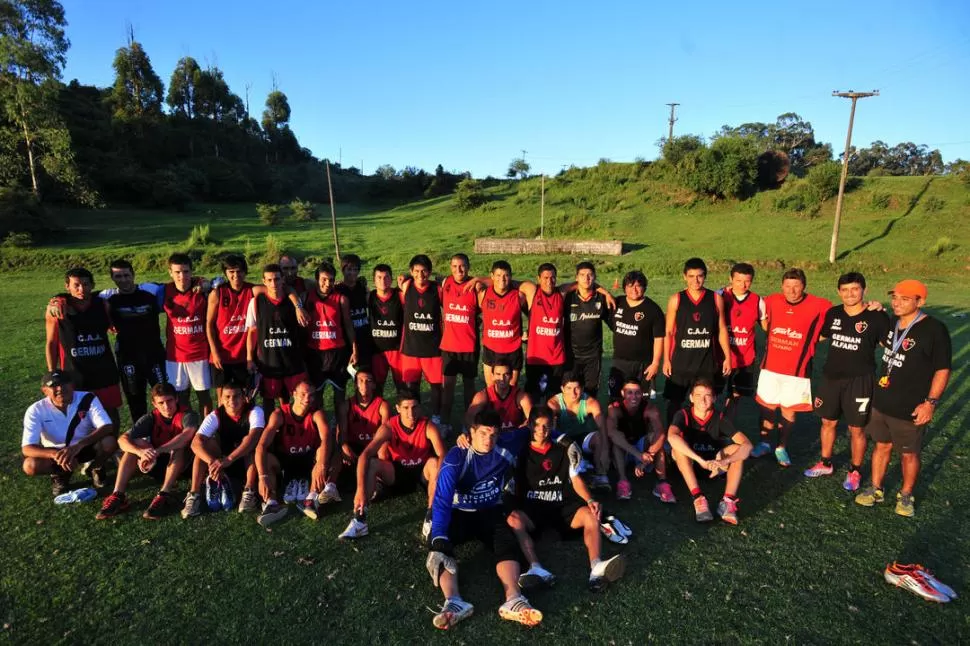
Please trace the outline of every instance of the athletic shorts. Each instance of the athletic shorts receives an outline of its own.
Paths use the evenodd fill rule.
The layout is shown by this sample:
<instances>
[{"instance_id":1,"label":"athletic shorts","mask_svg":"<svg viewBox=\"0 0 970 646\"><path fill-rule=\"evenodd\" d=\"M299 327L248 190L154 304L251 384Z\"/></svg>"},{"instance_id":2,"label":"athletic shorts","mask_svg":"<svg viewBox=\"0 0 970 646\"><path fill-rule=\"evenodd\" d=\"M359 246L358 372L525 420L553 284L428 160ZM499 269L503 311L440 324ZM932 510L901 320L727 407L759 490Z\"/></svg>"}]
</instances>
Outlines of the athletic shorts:
<instances>
[{"instance_id":1,"label":"athletic shorts","mask_svg":"<svg viewBox=\"0 0 970 646\"><path fill-rule=\"evenodd\" d=\"M306 353L308 372L311 382L317 389L323 391L328 381L336 390L344 391L350 375L347 371L350 355L346 347L327 350L310 350Z\"/></svg>"},{"instance_id":2,"label":"athletic shorts","mask_svg":"<svg viewBox=\"0 0 970 646\"><path fill-rule=\"evenodd\" d=\"M104 408L112 408L117 409L121 407L122 403L122 397L120 388L118 384L115 384L101 388L92 390Z\"/></svg>"},{"instance_id":3,"label":"athletic shorts","mask_svg":"<svg viewBox=\"0 0 970 646\"><path fill-rule=\"evenodd\" d=\"M913 421L889 416L876 409L872 409L869 421L865 428L866 435L878 443L891 443L901 453L912 453L919 454L921 450L922 439L925 426L917 426Z\"/></svg>"},{"instance_id":4,"label":"athletic shorts","mask_svg":"<svg viewBox=\"0 0 970 646\"><path fill-rule=\"evenodd\" d=\"M572 371L577 377L583 385L584 391L591 397L595 398L599 390L601 371L602 355L587 357L573 357L569 364L568 370Z\"/></svg>"},{"instance_id":5,"label":"athletic shorts","mask_svg":"<svg viewBox=\"0 0 970 646\"><path fill-rule=\"evenodd\" d=\"M482 346L482 363L490 367L499 363L503 363L509 365L513 371L520 371L523 365L523 355L521 347L516 351L509 353L502 353L496 352L486 346Z\"/></svg>"},{"instance_id":6,"label":"athletic shorts","mask_svg":"<svg viewBox=\"0 0 970 646\"><path fill-rule=\"evenodd\" d=\"M454 352L442 350L441 355L442 362L443 376L448 377L456 377L460 375L466 380L472 381L476 378L478 370L479 356L478 352Z\"/></svg>"},{"instance_id":7,"label":"athletic shorts","mask_svg":"<svg viewBox=\"0 0 970 646\"><path fill-rule=\"evenodd\" d=\"M157 455L155 463L150 471L146 475L148 476L157 482L164 482L167 469L171 461L171 453L162 453Z\"/></svg>"},{"instance_id":8,"label":"athletic shorts","mask_svg":"<svg viewBox=\"0 0 970 646\"><path fill-rule=\"evenodd\" d=\"M654 433L652 432L640 438L635 442L631 443L638 452L642 454L642 453L646 452L654 440ZM640 463L640 459L626 453L626 460L628 465L636 465Z\"/></svg>"},{"instance_id":9,"label":"athletic shorts","mask_svg":"<svg viewBox=\"0 0 970 646\"><path fill-rule=\"evenodd\" d=\"M86 446L79 451L75 458L78 465L81 465L93 461L97 456L97 452L94 444ZM79 474L81 469L77 469L73 472L66 472L52 459L50 459L51 469L52 473L72 473ZM64 447L56 447L60 449Z\"/></svg>"},{"instance_id":10,"label":"athletic shorts","mask_svg":"<svg viewBox=\"0 0 970 646\"><path fill-rule=\"evenodd\" d=\"M260 391L265 400L283 399L288 401L293 392L298 384L304 381L309 381L309 377L306 371L294 375L283 377L271 377L263 376L261 380Z\"/></svg>"},{"instance_id":11,"label":"athletic shorts","mask_svg":"<svg viewBox=\"0 0 970 646\"><path fill-rule=\"evenodd\" d=\"M402 378L405 383L418 383L423 375L428 384L439 385L443 382L442 358L440 356L436 357L416 357L400 354Z\"/></svg>"},{"instance_id":12,"label":"athletic shorts","mask_svg":"<svg viewBox=\"0 0 970 646\"><path fill-rule=\"evenodd\" d=\"M755 394L756 387L755 382L755 366L751 365L733 369L731 373L727 378L728 395L753 397Z\"/></svg>"},{"instance_id":13,"label":"athletic shorts","mask_svg":"<svg viewBox=\"0 0 970 646\"><path fill-rule=\"evenodd\" d=\"M403 382L400 361L400 352L397 350L388 350L384 351L376 351L371 357L371 367L379 392L382 388L386 380L388 373L390 373L395 384Z\"/></svg>"},{"instance_id":14,"label":"athletic shorts","mask_svg":"<svg viewBox=\"0 0 970 646\"><path fill-rule=\"evenodd\" d=\"M648 365L643 362L614 358L608 376L608 386L610 398L616 400L620 400L622 387L625 382L630 379L635 379L639 382L645 393L649 394L649 384L643 377L644 372Z\"/></svg>"},{"instance_id":15,"label":"athletic shorts","mask_svg":"<svg viewBox=\"0 0 970 646\"><path fill-rule=\"evenodd\" d=\"M424 464L417 466L405 466L397 462L393 462L394 476L394 483L390 486L396 491L402 493L410 493L419 487L419 485L425 485L426 481L423 474Z\"/></svg>"},{"instance_id":16,"label":"athletic shorts","mask_svg":"<svg viewBox=\"0 0 970 646\"><path fill-rule=\"evenodd\" d=\"M793 410L797 412L808 412L812 410L812 402L811 383L809 378L784 375L762 368L757 387L756 401L761 405L772 410L780 407Z\"/></svg>"},{"instance_id":17,"label":"athletic shorts","mask_svg":"<svg viewBox=\"0 0 970 646\"><path fill-rule=\"evenodd\" d=\"M558 393L560 389L561 381L565 368L564 364L554 365L526 364L526 391L537 401L547 395L552 395Z\"/></svg>"},{"instance_id":18,"label":"athletic shorts","mask_svg":"<svg viewBox=\"0 0 970 646\"><path fill-rule=\"evenodd\" d=\"M814 399L814 406L816 414L823 419L830 420L844 419L849 426L858 427L865 427L869 420L874 386L874 375L870 374L846 378L837 378L823 377Z\"/></svg>"},{"instance_id":19,"label":"athletic shorts","mask_svg":"<svg viewBox=\"0 0 970 646\"><path fill-rule=\"evenodd\" d=\"M216 388L221 388L229 384L239 385L244 387L249 383L250 375L246 362L238 363L224 363L222 369L212 366L212 379L213 383Z\"/></svg>"},{"instance_id":20,"label":"athletic shorts","mask_svg":"<svg viewBox=\"0 0 970 646\"><path fill-rule=\"evenodd\" d=\"M500 504L489 508L472 511L453 509L447 535L452 544L457 545L474 540L481 541L486 549L492 553L496 563L519 560L520 554L517 539L507 523L507 516Z\"/></svg>"},{"instance_id":21,"label":"athletic shorts","mask_svg":"<svg viewBox=\"0 0 970 646\"><path fill-rule=\"evenodd\" d=\"M210 364L205 360L201 360L189 362L179 362L166 360L167 381L180 393L187 390L204 391L209 390L212 386Z\"/></svg>"},{"instance_id":22,"label":"athletic shorts","mask_svg":"<svg viewBox=\"0 0 970 646\"><path fill-rule=\"evenodd\" d=\"M705 374L694 373L690 374L673 374L666 379L663 393L663 397L678 408L685 402L689 393L691 387L696 380L700 378L705 378L715 382L715 394L719 391L716 384L714 375L709 373ZM723 380L721 388L723 389Z\"/></svg>"},{"instance_id":23,"label":"athletic shorts","mask_svg":"<svg viewBox=\"0 0 970 646\"><path fill-rule=\"evenodd\" d=\"M280 469L284 481L294 479L310 479L315 463L316 451L311 453L297 456L281 455L277 453L275 455L280 465Z\"/></svg>"},{"instance_id":24,"label":"athletic shorts","mask_svg":"<svg viewBox=\"0 0 970 646\"><path fill-rule=\"evenodd\" d=\"M527 515L534 527L530 534L539 535L546 529L553 529L563 538L572 537L582 532L582 528L572 528L571 524L578 510L584 506L580 501L570 496L570 499L561 503L547 502L525 501L520 510Z\"/></svg>"}]
</instances>

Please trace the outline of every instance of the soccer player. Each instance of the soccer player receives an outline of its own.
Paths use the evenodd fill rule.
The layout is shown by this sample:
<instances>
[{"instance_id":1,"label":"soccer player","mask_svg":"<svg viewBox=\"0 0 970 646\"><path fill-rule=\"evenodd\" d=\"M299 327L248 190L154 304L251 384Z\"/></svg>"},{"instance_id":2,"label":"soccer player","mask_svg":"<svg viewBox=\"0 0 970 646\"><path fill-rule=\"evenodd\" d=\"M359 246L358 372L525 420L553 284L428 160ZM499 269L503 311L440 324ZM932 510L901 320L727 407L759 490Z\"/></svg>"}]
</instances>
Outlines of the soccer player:
<instances>
[{"instance_id":1,"label":"soccer player","mask_svg":"<svg viewBox=\"0 0 970 646\"><path fill-rule=\"evenodd\" d=\"M552 421L549 409L536 408L529 418L528 425L532 432L531 442L518 458L515 479L516 487L515 508L508 517L508 523L514 532L521 550L531 567L519 577L519 587L528 588L541 583L551 585L556 577L540 565L532 535L539 535L546 528L555 528L561 537L569 537L581 532L587 549L591 570L588 586L592 592L602 591L607 585L621 577L626 565L621 554L605 560L601 559L600 518L603 510L589 491L579 474L571 464L565 447L551 441Z\"/></svg>"},{"instance_id":2,"label":"soccer player","mask_svg":"<svg viewBox=\"0 0 970 646\"><path fill-rule=\"evenodd\" d=\"M713 407L716 397L713 381L701 378L694 382L689 394L691 405L676 412L667 434L674 460L693 498L696 520L700 522L707 522L713 519L708 503L699 486L694 464L709 472L712 478L723 472L727 473L724 495L718 505L717 512L723 521L736 526L739 501L737 494L743 471L743 462L753 449L751 443L744 434L736 430L731 421Z\"/></svg>"},{"instance_id":3,"label":"soccer player","mask_svg":"<svg viewBox=\"0 0 970 646\"><path fill-rule=\"evenodd\" d=\"M594 488L609 491L610 487L608 472L610 460L610 447L603 410L598 401L583 390L582 377L568 370L562 377L560 394L548 400L547 405L554 415L557 439L561 434L580 446L585 454L592 454L596 472L591 481Z\"/></svg>"},{"instance_id":4,"label":"soccer player","mask_svg":"<svg viewBox=\"0 0 970 646\"><path fill-rule=\"evenodd\" d=\"M207 505L212 510L230 510L235 503L230 476L243 480L245 484L239 503L238 512L256 511L259 507L256 489L258 480L254 457L255 449L265 426L265 417L262 409L245 399L242 385L230 384L223 386L220 406L204 418L191 444L192 450L195 455L191 479L191 487L186 497L181 514L183 519L201 515L203 483L207 485Z\"/></svg>"},{"instance_id":5,"label":"soccer player","mask_svg":"<svg viewBox=\"0 0 970 646\"><path fill-rule=\"evenodd\" d=\"M316 285L306 293L305 300L310 317L306 356L311 381L322 396L328 382L334 389L333 401L335 410L344 398L344 392L349 375L347 371L348 365L356 365L358 358L358 343L349 300L344 291L337 291L334 287L337 272L331 263L325 261L317 267L315 274ZM369 328L363 331L369 336Z\"/></svg>"},{"instance_id":6,"label":"soccer player","mask_svg":"<svg viewBox=\"0 0 970 646\"><path fill-rule=\"evenodd\" d=\"M813 358L825 315L832 307L831 301L805 292L806 278L802 269L792 268L783 273L782 292L770 295L765 299L766 317L761 323L767 334L766 352L762 362L755 400L762 406L761 439L750 455L756 458L771 452L769 435L776 426L776 413L780 408L781 418L777 425L779 437L778 443L774 451L776 459L782 467L788 467L791 463L786 447L787 440L794 425L797 412L812 411L810 372Z\"/></svg>"},{"instance_id":7,"label":"soccer player","mask_svg":"<svg viewBox=\"0 0 970 646\"><path fill-rule=\"evenodd\" d=\"M522 593L518 583L520 572L519 560L520 554L516 539L507 522L502 502L502 493L516 458L496 444L500 423L496 412L485 410L475 418L470 432L471 448L454 447L446 454L439 472L433 504L432 524L426 565L434 585L441 588L444 598L442 609L433 619L433 626L442 629L448 629L472 615L475 607L462 599L459 591L457 562L454 556L454 546L473 540L480 541L493 555L496 565L496 573L503 587L505 602L499 609L500 618L530 626L539 625L543 614L531 606Z\"/></svg>"},{"instance_id":8,"label":"soccer player","mask_svg":"<svg viewBox=\"0 0 970 646\"><path fill-rule=\"evenodd\" d=\"M731 366L727 327L725 323L723 299L719 294L705 287L707 268L705 262L699 258L690 258L684 263L683 274L687 288L669 297L666 314L666 335L663 374L667 377L664 389L664 397L667 401L667 420L669 424L675 413L683 404L693 382L699 378L714 380L716 376L729 374ZM720 347L721 365L716 365L715 346Z\"/></svg>"},{"instance_id":9,"label":"soccer player","mask_svg":"<svg viewBox=\"0 0 970 646\"><path fill-rule=\"evenodd\" d=\"M355 376L355 391L347 400L346 405L341 407L338 412L342 457L342 463L352 468L352 472L356 478L358 458L376 434L379 429L390 421L390 406L377 392L377 382L372 372L365 368L360 368Z\"/></svg>"},{"instance_id":10,"label":"soccer player","mask_svg":"<svg viewBox=\"0 0 970 646\"><path fill-rule=\"evenodd\" d=\"M501 363L512 366L511 385L516 386L522 365L522 313L523 297L517 286L511 284L511 266L507 261L499 260L493 263L491 271L491 285L478 293L478 302L482 315L482 356L483 370L486 387L494 383L493 366Z\"/></svg>"},{"instance_id":11,"label":"soccer player","mask_svg":"<svg viewBox=\"0 0 970 646\"><path fill-rule=\"evenodd\" d=\"M513 367L499 359L492 367L493 377L493 383L475 395L465 417L465 425L469 428L476 415L482 410L491 409L498 412L501 422L501 430L523 427L531 412L533 405L530 396L512 383Z\"/></svg>"},{"instance_id":12,"label":"soccer player","mask_svg":"<svg viewBox=\"0 0 970 646\"><path fill-rule=\"evenodd\" d=\"M629 499L632 495L632 489L626 475L627 466L633 465L637 476L642 477L647 470L656 470L658 481L652 493L664 503L675 503L676 499L666 478L666 461L664 447L667 439L662 424L659 410L644 394L641 378L635 373L621 384L619 401L611 403L607 410L606 428L612 444L613 462L618 474L617 495L618 499Z\"/></svg>"},{"instance_id":13,"label":"soccer player","mask_svg":"<svg viewBox=\"0 0 970 646\"><path fill-rule=\"evenodd\" d=\"M824 316L820 337L830 339L830 346L823 372L823 377L814 399L815 412L821 419L821 460L803 473L809 478L833 474L832 457L838 420L844 418L849 426L851 460L843 486L848 491L858 490L861 478L860 470L866 451L865 427L870 415L874 387L875 351L889 332L889 318L885 312L869 310L865 302L866 280L860 272L849 272L839 277L837 285L842 304L831 308Z\"/></svg>"},{"instance_id":14,"label":"soccer player","mask_svg":"<svg viewBox=\"0 0 970 646\"><path fill-rule=\"evenodd\" d=\"M119 420L118 410L122 404L117 365L109 342L108 331L111 324L103 298L93 293L94 279L90 271L80 266L68 270L65 275L65 295L58 295L64 306L60 318L55 318L49 310L45 316L46 339L45 354L48 371L58 370L69 373L78 390L93 392L112 421L113 428L118 428Z\"/></svg>"},{"instance_id":15,"label":"soccer player","mask_svg":"<svg viewBox=\"0 0 970 646\"><path fill-rule=\"evenodd\" d=\"M228 255L222 262L222 268L226 281L220 284L209 292L206 319L206 330L210 351L209 360L213 369L213 382L219 395L223 386L231 381L240 384L248 383L249 375L247 364L246 345L247 335L245 321L249 304L253 297L253 284L246 281L249 266L242 255Z\"/></svg>"},{"instance_id":16,"label":"soccer player","mask_svg":"<svg viewBox=\"0 0 970 646\"><path fill-rule=\"evenodd\" d=\"M856 503L865 506L871 506L884 501L883 481L894 448L901 454L902 485L897 497L895 513L910 518L915 514L915 499L913 492L919 474L921 443L926 426L931 421L949 380L952 362L952 347L949 332L942 322L922 311L927 299L927 288L921 281L909 279L898 282L891 293L891 303L895 319L884 341L883 361L873 399L872 413L865 432L877 443L872 455L872 484L855 497Z\"/></svg>"},{"instance_id":17,"label":"soccer player","mask_svg":"<svg viewBox=\"0 0 970 646\"><path fill-rule=\"evenodd\" d=\"M600 381L602 357L603 325L609 318L608 303L604 295L599 293L595 283L596 273L593 263L584 261L576 265L576 289L565 295L564 310L568 315L569 323L565 326L566 338L567 365L569 370L579 378L585 393L594 398L598 395Z\"/></svg>"},{"instance_id":18,"label":"soccer player","mask_svg":"<svg viewBox=\"0 0 970 646\"><path fill-rule=\"evenodd\" d=\"M638 379L643 387L650 387L661 366L665 333L665 319L663 311L656 302L646 296L647 278L641 271L636 270L627 273L623 280L624 295L616 299L616 309L607 322L613 333L614 354L608 378L610 397L615 400L620 400L622 387L630 379Z\"/></svg>"},{"instance_id":19,"label":"soccer player","mask_svg":"<svg viewBox=\"0 0 970 646\"><path fill-rule=\"evenodd\" d=\"M340 501L335 482L327 482L328 465L334 453L335 435L330 432L323 410L312 408L314 391L310 383L304 380L294 388L292 403L285 403L271 414L256 446L255 457L259 493L264 502L261 512L257 518L258 524L265 527L284 517L288 508L280 503L277 495L279 480L287 481L283 496L283 503L296 503L301 512L313 520L317 519L318 493L324 502Z\"/></svg>"},{"instance_id":20,"label":"soccer player","mask_svg":"<svg viewBox=\"0 0 970 646\"><path fill-rule=\"evenodd\" d=\"M378 430L374 437L361 454L357 464L357 487L354 503L354 515L344 532L338 537L342 539L353 539L368 535L367 515L368 504L377 488L378 479L385 488L392 488L397 492L408 493L414 490L419 483L427 486L428 504L422 533L426 537L430 528L432 503L440 461L445 451L437 426L426 417L420 415L418 396L410 391L401 391L396 407L397 414Z\"/></svg>"},{"instance_id":21,"label":"soccer player","mask_svg":"<svg viewBox=\"0 0 970 646\"><path fill-rule=\"evenodd\" d=\"M385 264L377 264L374 269L374 279L375 289L370 292L368 298L368 308L369 324L372 341L372 352L370 370L375 380L377 392L382 392L389 372L395 385L399 389L403 387L403 380L401 369L400 351L403 322L403 307L400 289L393 286L392 268Z\"/></svg>"},{"instance_id":22,"label":"soccer player","mask_svg":"<svg viewBox=\"0 0 970 646\"><path fill-rule=\"evenodd\" d=\"M566 352L563 320L565 305L565 295L556 287L557 273L556 267L550 263L543 263L538 268L538 286L526 281L520 285L520 291L525 297L529 317L527 333L528 337L526 353L526 371L527 381L526 388L535 403L545 400L547 395L560 383L566 360Z\"/></svg>"},{"instance_id":23,"label":"soccer player","mask_svg":"<svg viewBox=\"0 0 970 646\"><path fill-rule=\"evenodd\" d=\"M450 260L451 275L445 278L441 284L443 319L441 350L443 375L442 420L450 423L458 376L462 377L463 397L463 411L469 407L475 392L475 381L478 370L479 354L478 323L478 284L470 284L471 279L469 275L470 263L466 253L455 253ZM444 424L443 433L447 436L450 430L450 424Z\"/></svg>"},{"instance_id":24,"label":"soccer player","mask_svg":"<svg viewBox=\"0 0 970 646\"><path fill-rule=\"evenodd\" d=\"M75 390L70 374L55 369L44 374L40 386L45 397L26 408L22 438L23 470L27 476L50 474L52 483L52 493L55 497L68 491L72 474L80 464L89 463L93 466L89 472L96 487L102 486L105 479L104 466L117 450L118 444L113 435L114 428L112 422L94 393Z\"/></svg>"},{"instance_id":25,"label":"soccer player","mask_svg":"<svg viewBox=\"0 0 970 646\"><path fill-rule=\"evenodd\" d=\"M278 263L280 267L284 285L292 290L302 298L308 290L307 280L299 275L299 263L296 257L288 254L280 255Z\"/></svg>"},{"instance_id":26,"label":"soccer player","mask_svg":"<svg viewBox=\"0 0 970 646\"><path fill-rule=\"evenodd\" d=\"M153 410L137 420L130 430L120 436L118 444L123 453L119 465L113 493L106 498L95 519L101 520L114 517L128 509L130 504L126 491L129 480L140 470L162 485L143 515L143 519L160 520L173 506L172 491L186 464L186 452L199 426L200 420L198 414L179 405L176 389L171 384L161 383L153 386L151 393Z\"/></svg>"},{"instance_id":27,"label":"soccer player","mask_svg":"<svg viewBox=\"0 0 970 646\"><path fill-rule=\"evenodd\" d=\"M753 266L747 263L737 263L730 268L730 285L721 291L724 307L724 316L728 331L731 366L731 371L727 380L727 396L725 404L725 414L734 421L741 397L754 397L755 393L756 329L766 317L766 311L764 299L750 290L755 274Z\"/></svg>"},{"instance_id":28,"label":"soccer player","mask_svg":"<svg viewBox=\"0 0 970 646\"><path fill-rule=\"evenodd\" d=\"M413 257L409 264L411 280L402 284L402 297L404 323L401 347L402 378L409 390L418 394L422 375L429 384L431 419L437 425L440 421L442 385L443 377L441 352L442 328L442 300L440 288L436 282L430 280L432 265L430 258L422 253Z\"/></svg>"},{"instance_id":29,"label":"soccer player","mask_svg":"<svg viewBox=\"0 0 970 646\"><path fill-rule=\"evenodd\" d=\"M163 286L160 296L167 319L166 331L167 343L166 369L168 382L175 387L182 405L188 409L190 389L195 391L202 415L207 415L212 409L212 402L209 390L212 385L209 360L210 352L205 323L208 306L207 296L202 290L194 289L192 261L186 253L174 253L168 259L169 272L172 281Z\"/></svg>"},{"instance_id":30,"label":"soccer player","mask_svg":"<svg viewBox=\"0 0 970 646\"><path fill-rule=\"evenodd\" d=\"M360 276L361 266L361 258L355 254L348 254L340 258L342 281L334 285L334 290L346 297L348 302L354 334L352 338L356 341L357 350L351 365L370 365L371 356L373 352L368 311L368 292L366 279Z\"/></svg>"}]
</instances>

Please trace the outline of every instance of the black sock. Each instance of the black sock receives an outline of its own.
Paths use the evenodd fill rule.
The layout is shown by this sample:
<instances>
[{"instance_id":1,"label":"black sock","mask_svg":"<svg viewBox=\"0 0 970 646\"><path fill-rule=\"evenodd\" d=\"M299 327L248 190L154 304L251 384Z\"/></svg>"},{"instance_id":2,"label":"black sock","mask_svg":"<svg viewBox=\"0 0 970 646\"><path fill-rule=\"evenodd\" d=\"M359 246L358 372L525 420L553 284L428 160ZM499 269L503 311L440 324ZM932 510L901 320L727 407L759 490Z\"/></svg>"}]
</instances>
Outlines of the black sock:
<instances>
[{"instance_id":1,"label":"black sock","mask_svg":"<svg viewBox=\"0 0 970 646\"><path fill-rule=\"evenodd\" d=\"M821 460L822 465L826 467L831 467L832 463L831 458L826 458L822 457Z\"/></svg>"},{"instance_id":2,"label":"black sock","mask_svg":"<svg viewBox=\"0 0 970 646\"><path fill-rule=\"evenodd\" d=\"M849 473L856 472L861 468L861 463L860 465L856 465L852 463L850 463L848 470Z\"/></svg>"},{"instance_id":3,"label":"black sock","mask_svg":"<svg viewBox=\"0 0 970 646\"><path fill-rule=\"evenodd\" d=\"M355 513L355 517L358 521L363 522L367 522L367 511L366 507L361 509Z\"/></svg>"}]
</instances>

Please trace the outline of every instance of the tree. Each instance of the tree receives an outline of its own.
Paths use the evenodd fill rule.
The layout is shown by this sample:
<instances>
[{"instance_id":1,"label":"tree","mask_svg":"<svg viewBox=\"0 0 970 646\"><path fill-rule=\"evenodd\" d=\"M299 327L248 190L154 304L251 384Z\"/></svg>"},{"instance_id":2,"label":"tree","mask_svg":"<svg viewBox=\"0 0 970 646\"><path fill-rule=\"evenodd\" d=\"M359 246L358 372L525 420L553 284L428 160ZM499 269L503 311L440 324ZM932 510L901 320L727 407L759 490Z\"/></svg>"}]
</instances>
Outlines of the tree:
<instances>
[{"instance_id":1,"label":"tree","mask_svg":"<svg viewBox=\"0 0 970 646\"><path fill-rule=\"evenodd\" d=\"M288 124L291 116L291 110L286 95L277 89L275 89L268 94L265 105L266 107L262 114L262 125L265 131L269 132L275 129L280 129Z\"/></svg>"},{"instance_id":2,"label":"tree","mask_svg":"<svg viewBox=\"0 0 970 646\"><path fill-rule=\"evenodd\" d=\"M511 179L517 176L521 179L525 179L527 177L531 167L525 160L524 158L516 158L512 160L506 175Z\"/></svg>"},{"instance_id":3,"label":"tree","mask_svg":"<svg viewBox=\"0 0 970 646\"><path fill-rule=\"evenodd\" d=\"M113 65L116 74L111 99L115 107L115 116L123 118L141 118L145 117L156 118L160 117L163 98L163 87L160 79L153 69L149 58L140 44L133 37L133 33L129 32L128 45L117 50Z\"/></svg>"},{"instance_id":4,"label":"tree","mask_svg":"<svg viewBox=\"0 0 970 646\"><path fill-rule=\"evenodd\" d=\"M196 83L201 70L194 58L190 57L183 57L178 62L170 80L166 102L175 115L190 119L195 117L196 95Z\"/></svg>"},{"instance_id":5,"label":"tree","mask_svg":"<svg viewBox=\"0 0 970 646\"><path fill-rule=\"evenodd\" d=\"M380 177L385 181L393 179L397 175L396 171L392 165L385 164L378 167L375 172L375 175Z\"/></svg>"}]
</instances>

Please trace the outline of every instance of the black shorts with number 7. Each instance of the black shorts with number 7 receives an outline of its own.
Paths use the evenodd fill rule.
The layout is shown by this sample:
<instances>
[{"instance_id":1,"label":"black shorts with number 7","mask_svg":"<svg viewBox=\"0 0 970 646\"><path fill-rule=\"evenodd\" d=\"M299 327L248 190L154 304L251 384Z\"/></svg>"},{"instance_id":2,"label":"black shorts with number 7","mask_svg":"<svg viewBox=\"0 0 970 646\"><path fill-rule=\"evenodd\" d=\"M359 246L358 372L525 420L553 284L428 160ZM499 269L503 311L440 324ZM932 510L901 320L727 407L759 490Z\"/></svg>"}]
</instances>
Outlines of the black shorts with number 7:
<instances>
[{"instance_id":1,"label":"black shorts with number 7","mask_svg":"<svg viewBox=\"0 0 970 646\"><path fill-rule=\"evenodd\" d=\"M824 419L833 420L844 419L849 426L864 427L868 422L870 414L874 385L874 375L870 373L862 376L843 378L836 378L824 377L815 394L814 403L815 414Z\"/></svg>"}]
</instances>

